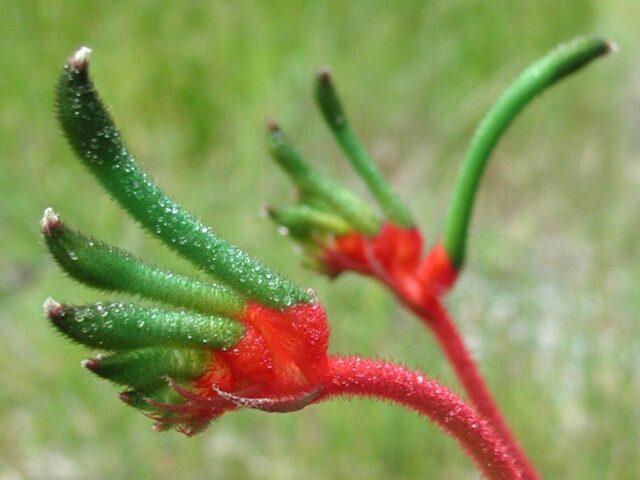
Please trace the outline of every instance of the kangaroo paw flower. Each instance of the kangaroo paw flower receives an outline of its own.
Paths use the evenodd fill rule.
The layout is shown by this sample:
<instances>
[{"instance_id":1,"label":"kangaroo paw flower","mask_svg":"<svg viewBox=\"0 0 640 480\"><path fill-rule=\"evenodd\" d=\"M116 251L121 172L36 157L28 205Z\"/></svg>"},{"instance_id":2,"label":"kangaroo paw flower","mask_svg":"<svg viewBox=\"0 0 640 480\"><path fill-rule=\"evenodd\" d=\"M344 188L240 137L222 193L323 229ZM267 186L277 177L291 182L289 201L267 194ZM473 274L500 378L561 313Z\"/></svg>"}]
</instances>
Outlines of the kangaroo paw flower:
<instances>
[{"instance_id":1,"label":"kangaroo paw flower","mask_svg":"<svg viewBox=\"0 0 640 480\"><path fill-rule=\"evenodd\" d=\"M251 302L239 318L244 325L244 334L234 345L228 348L206 350L206 355L190 350L143 349L105 357L84 365L98 375L120 384L135 388L121 396L122 401L143 411L155 421L158 429L163 430L170 426L190 435L197 433L213 420L227 412L242 408L254 408L271 412L286 412L298 410L311 403L319 396L327 370L328 328L324 311L319 304L299 305L283 310L276 310ZM146 365L154 359L155 365Z\"/></svg>"},{"instance_id":2,"label":"kangaroo paw flower","mask_svg":"<svg viewBox=\"0 0 640 480\"><path fill-rule=\"evenodd\" d=\"M368 204L344 189L340 190L341 205L334 201L326 202L327 195L311 194L318 185L329 184L329 179L318 179L301 171L312 171L274 126L270 135L269 148L276 161L285 168L302 191L300 204L328 215L342 216L351 227L349 232L329 227L320 214L293 217L287 209L275 210L271 217L290 232L292 237L301 244L308 257L306 264L333 277L343 272L352 271L372 276L411 298L410 303L421 297L442 296L452 288L463 265L469 224L476 191L491 152L501 136L518 113L536 96L555 83L612 50L611 43L598 38L582 37L562 45L534 64L519 77L491 109L476 131L458 176L450 208L446 216L443 236L423 259L416 258L416 252L421 255L424 242L408 209L395 194L353 132L329 71L325 69L318 75L315 86L315 99L324 119L336 140L382 210L385 219L377 223L358 224L351 216L351 211L357 204L360 211Z\"/></svg>"},{"instance_id":3,"label":"kangaroo paw flower","mask_svg":"<svg viewBox=\"0 0 640 480\"><path fill-rule=\"evenodd\" d=\"M71 229L52 209L46 209L40 225L46 247L63 270L72 278L97 289L132 294L168 305L176 310L117 302L75 306L63 304L50 299L45 302L45 312L55 328L66 337L102 353L82 363L91 373L126 388L120 399L154 419L159 429L175 428L190 435L201 431L214 419L244 404L261 405L265 410L293 411L314 400L308 395L317 389L327 369L328 327L325 313L315 296L286 279L226 241L165 194L140 167L129 152L88 75L90 49L79 48L63 68L57 87L57 113L62 129L79 158L119 204L148 231L213 278L211 282L192 279L139 261L133 254ZM350 204L329 182L318 190L308 190L333 206ZM344 220L326 215L322 220L331 228L344 228ZM302 169L307 186L315 183L315 177ZM351 219L360 218L359 211L351 210ZM289 212L288 217L300 217L300 212Z\"/></svg>"},{"instance_id":4,"label":"kangaroo paw flower","mask_svg":"<svg viewBox=\"0 0 640 480\"><path fill-rule=\"evenodd\" d=\"M459 170L455 184L450 205L446 215L443 232L443 245L451 261L456 268L462 268L465 258L469 226L476 193L483 173L493 150L501 137L511 123L530 101L550 87L613 50L612 43L603 39L594 37L579 37L562 44L526 69L508 88L499 98L478 125Z\"/></svg>"},{"instance_id":5,"label":"kangaroo paw flower","mask_svg":"<svg viewBox=\"0 0 640 480\"><path fill-rule=\"evenodd\" d=\"M48 300L45 306L49 318L58 330L77 342L93 348L108 350L122 350L156 345L179 346L210 346L214 348L227 348L234 344L243 334L243 326L237 321L220 317L207 316L185 311L172 311L155 308L145 308L125 303L97 303L93 305L67 306Z\"/></svg>"},{"instance_id":6,"label":"kangaroo paw flower","mask_svg":"<svg viewBox=\"0 0 640 480\"><path fill-rule=\"evenodd\" d=\"M435 332L478 412L437 382L399 365L353 357L328 357L329 329L325 311L312 292L299 287L225 240L162 191L135 161L103 104L89 75L90 50L83 46L66 63L59 78L56 98L57 116L64 133L77 156L113 198L141 226L212 278L203 282L146 264L127 252L69 228L52 209L46 209L40 226L47 249L65 272L74 279L94 288L133 295L165 304L165 308L118 302L74 306L47 299L43 309L55 328L67 338L100 352L81 364L93 374L124 388L119 399L153 419L156 430L174 429L192 436L229 411L248 408L271 412L291 412L334 397L359 395L389 400L428 417L456 440L488 479L537 479L538 475L511 434L439 298L452 287L463 264L468 226L477 185L492 149L513 118L538 93L611 49L609 42L582 37L558 49L527 70L498 101L477 130L464 163L445 224L445 234L425 256L424 241L408 209L395 194L353 133L328 71L320 72L314 93L324 120L381 210L315 170L290 143L278 126L270 123L267 138L271 154L296 185L300 194L296 205L268 210L268 215L305 248L310 265L333 277L349 270L367 275L384 283Z\"/></svg>"},{"instance_id":7,"label":"kangaroo paw flower","mask_svg":"<svg viewBox=\"0 0 640 480\"><path fill-rule=\"evenodd\" d=\"M318 76L315 85L315 99L325 121L350 162L380 208L380 212L356 195L316 172L291 145L279 128L272 122L269 127L268 136L269 150L275 160L289 175L301 192L296 206L268 209L269 216L300 244L306 256L304 264L333 278L349 270L377 278L414 301L425 295L442 294L453 284L457 273L442 248L438 247L426 258L422 258L424 242L409 210L392 190L352 130L328 70L324 69Z\"/></svg>"},{"instance_id":8,"label":"kangaroo paw flower","mask_svg":"<svg viewBox=\"0 0 640 480\"><path fill-rule=\"evenodd\" d=\"M369 233L373 233L380 227L380 222L376 213L367 203L351 192L330 179L323 176L313 169L290 143L278 125L272 122L268 125L267 140L270 153L274 159L289 175L301 191L301 201L303 205L308 203L320 210L333 211L355 229Z\"/></svg>"},{"instance_id":9,"label":"kangaroo paw flower","mask_svg":"<svg viewBox=\"0 0 640 480\"><path fill-rule=\"evenodd\" d=\"M480 411L494 426L510 449L527 479L535 479L539 477L512 435L440 300L453 287L464 264L472 211L481 178L493 150L506 129L531 100L556 83L613 50L611 43L599 38L581 37L561 45L533 64L520 75L496 102L480 123L472 139L456 180L450 205L445 217L443 233L427 254L423 256L424 240L407 208L401 203L354 134L328 71L321 72L315 84L315 98L323 117L338 143L380 207L383 217L375 229L359 225L348 217L349 205L329 204L317 195L308 195L313 189L292 177L303 191L299 203L311 211L294 217L288 209L275 210L271 217L290 232L293 239L300 243L308 258L305 264L332 277L351 271L372 277L385 285L434 332L467 392ZM347 231L336 228L322 216L314 213L314 209L324 214L341 216L351 228ZM277 161L291 173L291 167L283 164L282 157L294 156L282 141L279 149L269 146ZM363 204L360 198L354 203Z\"/></svg>"},{"instance_id":10,"label":"kangaroo paw flower","mask_svg":"<svg viewBox=\"0 0 640 480\"><path fill-rule=\"evenodd\" d=\"M160 386L164 384L163 378L167 376L180 380L194 378L205 372L210 359L210 354L207 350L191 348L146 347L146 348L136 349L99 356L98 358L85 360L83 366L98 376L111 381L117 384L143 391L147 391Z\"/></svg>"}]
</instances>

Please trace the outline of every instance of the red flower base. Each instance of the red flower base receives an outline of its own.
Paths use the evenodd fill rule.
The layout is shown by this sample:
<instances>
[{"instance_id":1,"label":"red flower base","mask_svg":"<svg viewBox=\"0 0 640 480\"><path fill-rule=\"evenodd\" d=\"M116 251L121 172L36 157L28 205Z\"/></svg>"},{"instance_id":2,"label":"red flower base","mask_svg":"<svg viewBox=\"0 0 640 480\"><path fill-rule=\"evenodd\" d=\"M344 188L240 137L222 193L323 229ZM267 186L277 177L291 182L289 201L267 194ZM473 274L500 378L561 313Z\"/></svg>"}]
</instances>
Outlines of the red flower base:
<instances>
[{"instance_id":1,"label":"red flower base","mask_svg":"<svg viewBox=\"0 0 640 480\"><path fill-rule=\"evenodd\" d=\"M366 237L356 231L336 238L324 248L320 260L326 273L333 277L347 271L358 272L378 279L388 286L406 302L415 306L423 305L427 297L439 297L448 291L454 284L459 271L454 267L441 243L437 243L426 257L422 257L424 242L421 232L416 228L405 229L387 222L376 236Z\"/></svg>"}]
</instances>

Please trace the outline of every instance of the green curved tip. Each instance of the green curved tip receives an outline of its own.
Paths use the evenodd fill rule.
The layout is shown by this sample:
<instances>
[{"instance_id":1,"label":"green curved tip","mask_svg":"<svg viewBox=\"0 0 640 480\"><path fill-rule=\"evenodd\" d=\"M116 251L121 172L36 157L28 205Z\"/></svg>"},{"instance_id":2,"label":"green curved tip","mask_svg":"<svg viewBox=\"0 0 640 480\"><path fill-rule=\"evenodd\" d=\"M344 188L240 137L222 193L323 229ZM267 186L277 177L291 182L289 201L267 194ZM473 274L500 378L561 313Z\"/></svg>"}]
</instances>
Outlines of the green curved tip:
<instances>
[{"instance_id":1,"label":"green curved tip","mask_svg":"<svg viewBox=\"0 0 640 480\"><path fill-rule=\"evenodd\" d=\"M170 311L157 308L145 308L125 303L99 303L91 305L73 306L63 305L50 298L44 304L45 314L59 331L73 340L89 347L104 350L123 350L153 346L194 347L220 349L232 346L240 339L245 329L241 323L225 318L201 315L183 311Z\"/></svg>"},{"instance_id":2,"label":"green curved tip","mask_svg":"<svg viewBox=\"0 0 640 480\"><path fill-rule=\"evenodd\" d=\"M193 280L187 277L153 267L140 261L128 252L77 232L61 221L58 216L51 208L47 208L41 222L41 228L46 246L60 267L73 278L85 284L102 290L124 292L159 301L175 306L189 308L201 313L233 316L241 311L244 305L243 299L229 288L218 284Z\"/></svg>"},{"instance_id":3,"label":"green curved tip","mask_svg":"<svg viewBox=\"0 0 640 480\"><path fill-rule=\"evenodd\" d=\"M549 87L585 66L595 59L615 50L615 44L600 38L590 37L579 37L559 46L525 70L500 97L481 121L474 134L458 173L449 209L445 218L443 241L446 252L455 267L461 268L464 262L470 221L474 202L479 183L491 153L503 133L515 118L530 101Z\"/></svg>"},{"instance_id":4,"label":"green curved tip","mask_svg":"<svg viewBox=\"0 0 640 480\"><path fill-rule=\"evenodd\" d=\"M276 209L268 208L267 213L271 219L280 225L285 227L295 236L299 238L307 238L313 236L314 233L328 233L340 236L349 233L352 229L351 225L340 216L329 212L317 209L305 204L299 204L289 207Z\"/></svg>"},{"instance_id":5,"label":"green curved tip","mask_svg":"<svg viewBox=\"0 0 640 480\"><path fill-rule=\"evenodd\" d=\"M203 374L212 359L208 350L200 349L150 347L98 356L97 358L84 360L82 365L96 375L120 385L126 386L141 391L146 391L166 385L166 376L178 380L186 380L195 378Z\"/></svg>"},{"instance_id":6,"label":"green curved tip","mask_svg":"<svg viewBox=\"0 0 640 480\"><path fill-rule=\"evenodd\" d=\"M322 175L313 168L292 145L286 136L275 122L269 122L267 126L267 145L272 158L281 166L300 189L304 196L317 199L324 203L348 222L355 230L367 234L374 234L379 230L381 223L375 211L358 196L332 180Z\"/></svg>"},{"instance_id":7,"label":"green curved tip","mask_svg":"<svg viewBox=\"0 0 640 480\"><path fill-rule=\"evenodd\" d=\"M133 158L102 101L89 75L89 49L83 46L69 60L60 74L56 92L56 109L59 122L66 137L77 155L112 197L134 218L153 235L206 272L249 298L258 300L270 306L283 307L296 303L311 301L305 290L285 279L235 246L220 237L211 229L163 192Z\"/></svg>"},{"instance_id":8,"label":"green curved tip","mask_svg":"<svg viewBox=\"0 0 640 480\"><path fill-rule=\"evenodd\" d=\"M318 73L315 86L315 99L325 121L332 133L353 167L365 183L368 189L380 206L387 218L392 222L403 227L412 227L415 223L409 210L394 192L363 146L358 140L351 127L331 77L331 73L328 68L324 68Z\"/></svg>"}]
</instances>

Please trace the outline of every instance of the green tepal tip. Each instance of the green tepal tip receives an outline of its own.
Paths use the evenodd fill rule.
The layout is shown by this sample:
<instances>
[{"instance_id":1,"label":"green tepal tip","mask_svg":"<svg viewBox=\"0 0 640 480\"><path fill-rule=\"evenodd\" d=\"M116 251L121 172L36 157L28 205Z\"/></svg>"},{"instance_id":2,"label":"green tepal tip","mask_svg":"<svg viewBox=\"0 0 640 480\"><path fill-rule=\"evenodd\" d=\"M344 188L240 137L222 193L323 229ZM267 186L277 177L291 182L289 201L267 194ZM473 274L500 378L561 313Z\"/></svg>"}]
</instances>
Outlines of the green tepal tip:
<instances>
[{"instance_id":1,"label":"green tepal tip","mask_svg":"<svg viewBox=\"0 0 640 480\"><path fill-rule=\"evenodd\" d=\"M50 298L44 304L45 313L60 332L77 342L93 348L104 350L122 350L154 346L175 346L209 348L225 348L234 345L244 333L244 328L241 323L227 318L208 316L182 311L170 311L157 308L145 308L125 303L112 303L77 306L69 306L61 304Z\"/></svg>"},{"instance_id":2,"label":"green tepal tip","mask_svg":"<svg viewBox=\"0 0 640 480\"><path fill-rule=\"evenodd\" d=\"M474 134L458 173L449 209L445 219L443 243L449 257L455 266L460 268L464 262L470 219L477 189L490 155L501 136L514 119L531 100L558 81L575 72L597 58L615 50L615 45L605 40L594 37L579 37L559 46L525 70L500 97L481 121Z\"/></svg>"},{"instance_id":3,"label":"green tepal tip","mask_svg":"<svg viewBox=\"0 0 640 480\"><path fill-rule=\"evenodd\" d=\"M129 152L99 96L89 76L89 49L83 47L76 52L62 69L57 88L57 115L65 135L78 156L116 201L144 227L170 247L213 276L250 298L258 300L272 306L280 307L295 303L312 301L305 291L277 274L236 247L227 242L164 193L141 168Z\"/></svg>"},{"instance_id":4,"label":"green tepal tip","mask_svg":"<svg viewBox=\"0 0 640 480\"><path fill-rule=\"evenodd\" d=\"M300 204L290 207L275 209L267 209L268 215L277 223L287 228L290 233L297 238L304 239L311 237L316 233L320 234L325 233L336 235L344 235L352 231L352 227L348 222L338 215L326 211L320 210L305 204Z\"/></svg>"},{"instance_id":5,"label":"green tepal tip","mask_svg":"<svg viewBox=\"0 0 640 480\"><path fill-rule=\"evenodd\" d=\"M375 211L359 197L330 179L317 172L291 144L277 124L270 122L268 126L267 136L268 148L273 158L289 175L307 197L316 197L333 209L358 231L367 234L375 234L382 225Z\"/></svg>"},{"instance_id":6,"label":"green tepal tip","mask_svg":"<svg viewBox=\"0 0 640 480\"><path fill-rule=\"evenodd\" d=\"M61 221L58 216L51 208L47 208L41 222L41 228L46 245L56 261L65 272L75 279L90 286L104 290L130 293L176 306L189 308L201 313L211 314L234 315L242 310L244 303L243 299L229 288L221 285L193 280L187 277L153 267L140 261L128 252L77 232Z\"/></svg>"},{"instance_id":7,"label":"green tepal tip","mask_svg":"<svg viewBox=\"0 0 640 480\"><path fill-rule=\"evenodd\" d=\"M315 91L315 98L324 119L352 165L363 180L367 187L382 209L389 220L403 227L410 227L415 224L409 210L392 190L390 186L367 152L358 140L351 128L332 80L330 70L322 69L317 77Z\"/></svg>"},{"instance_id":8,"label":"green tepal tip","mask_svg":"<svg viewBox=\"0 0 640 480\"><path fill-rule=\"evenodd\" d=\"M104 355L100 355L99 358L83 360L83 366L95 374L117 384L133 388L139 391L148 391L166 384L166 377L178 380L187 380L195 378L204 373L211 359L209 351L202 349L174 348L160 347L149 347Z\"/></svg>"}]
</instances>

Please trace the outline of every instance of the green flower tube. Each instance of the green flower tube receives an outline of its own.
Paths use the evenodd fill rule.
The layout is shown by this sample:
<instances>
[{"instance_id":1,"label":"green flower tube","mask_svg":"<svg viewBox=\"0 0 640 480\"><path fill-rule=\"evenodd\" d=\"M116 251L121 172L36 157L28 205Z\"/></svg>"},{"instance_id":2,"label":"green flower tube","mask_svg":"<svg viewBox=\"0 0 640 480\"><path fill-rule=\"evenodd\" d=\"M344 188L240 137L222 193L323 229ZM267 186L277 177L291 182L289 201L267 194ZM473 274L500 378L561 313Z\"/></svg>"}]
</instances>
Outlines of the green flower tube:
<instances>
[{"instance_id":1,"label":"green flower tube","mask_svg":"<svg viewBox=\"0 0 640 480\"><path fill-rule=\"evenodd\" d=\"M385 214L390 221L400 226L409 228L414 226L414 221L410 211L393 191L388 183L365 149L358 140L349 123L332 80L329 69L324 69L317 77L315 92L315 98L325 121L350 162L382 209Z\"/></svg>"},{"instance_id":2,"label":"green flower tube","mask_svg":"<svg viewBox=\"0 0 640 480\"><path fill-rule=\"evenodd\" d=\"M352 227L340 216L302 204L276 209L268 209L267 213L275 222L287 228L293 236L304 238L311 236L314 232L331 233L337 235L344 235L351 231Z\"/></svg>"},{"instance_id":3,"label":"green flower tube","mask_svg":"<svg viewBox=\"0 0 640 480\"><path fill-rule=\"evenodd\" d=\"M294 148L277 125L271 124L268 129L267 139L269 151L274 159L289 175L305 195L316 197L327 204L333 209L358 231L367 234L375 234L382 225L377 215L367 204L356 195L315 171Z\"/></svg>"},{"instance_id":4,"label":"green flower tube","mask_svg":"<svg viewBox=\"0 0 640 480\"><path fill-rule=\"evenodd\" d=\"M449 209L445 218L443 238L444 248L455 267L461 268L464 262L469 225L479 183L491 153L504 132L515 118L530 101L552 85L585 66L595 59L612 51L612 44L606 40L590 37L581 37L561 45L525 70L502 95L485 116L477 128L469 146L457 176Z\"/></svg>"},{"instance_id":5,"label":"green flower tube","mask_svg":"<svg viewBox=\"0 0 640 480\"><path fill-rule=\"evenodd\" d=\"M177 380L184 379L190 379L200 376L206 369L210 360L209 351L202 349L173 348L161 347L148 347L105 355L92 359L85 360L82 365L100 377L111 381L119 385L130 387L144 392L167 385L166 376Z\"/></svg>"},{"instance_id":6,"label":"green flower tube","mask_svg":"<svg viewBox=\"0 0 640 480\"><path fill-rule=\"evenodd\" d=\"M93 305L73 306L63 305L49 298L44 305L45 312L57 329L66 336L86 346L103 350L121 350L153 346L165 346L196 347L218 349L230 347L238 341L244 332L243 324L227 318L208 316L182 311L169 311L157 308L145 308L125 303L98 303Z\"/></svg>"},{"instance_id":7,"label":"green flower tube","mask_svg":"<svg viewBox=\"0 0 640 480\"><path fill-rule=\"evenodd\" d=\"M164 302L175 306L189 308L201 313L225 315L234 315L242 310L244 303L243 299L229 288L216 284L201 282L144 264L128 252L79 233L70 228L59 219L52 209L46 209L41 224L41 228L46 245L54 258L63 270L75 279L90 286L104 290L124 292Z\"/></svg>"},{"instance_id":8,"label":"green flower tube","mask_svg":"<svg viewBox=\"0 0 640 480\"><path fill-rule=\"evenodd\" d=\"M145 228L177 252L211 275L249 297L257 299L271 306L283 307L302 302L312 302L311 298L304 290L282 277L235 246L228 243L163 192L141 168L129 152L99 96L89 76L89 48L80 48L63 68L58 82L56 98L58 120L70 144L78 156L116 201Z\"/></svg>"}]
</instances>

